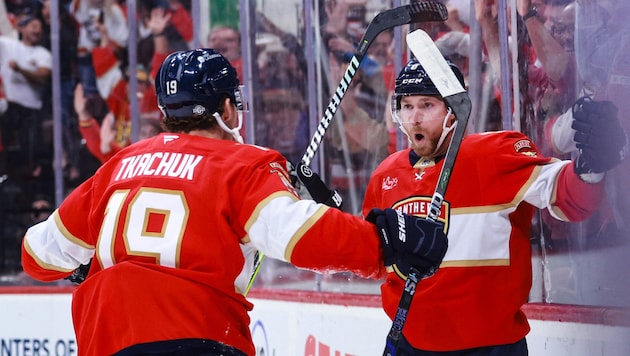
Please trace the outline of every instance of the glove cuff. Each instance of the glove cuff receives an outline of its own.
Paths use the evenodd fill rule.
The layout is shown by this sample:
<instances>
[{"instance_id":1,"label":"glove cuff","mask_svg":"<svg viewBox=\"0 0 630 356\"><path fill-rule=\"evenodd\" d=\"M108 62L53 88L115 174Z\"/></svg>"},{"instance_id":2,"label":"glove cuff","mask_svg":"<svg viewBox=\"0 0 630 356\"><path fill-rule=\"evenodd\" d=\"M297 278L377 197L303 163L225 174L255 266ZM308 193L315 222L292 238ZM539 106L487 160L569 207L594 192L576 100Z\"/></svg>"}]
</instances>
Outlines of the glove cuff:
<instances>
[{"instance_id":1,"label":"glove cuff","mask_svg":"<svg viewBox=\"0 0 630 356\"><path fill-rule=\"evenodd\" d=\"M600 182L604 179L605 175L605 173L583 173L578 175L581 180L587 183L591 184L595 184Z\"/></svg>"},{"instance_id":2,"label":"glove cuff","mask_svg":"<svg viewBox=\"0 0 630 356\"><path fill-rule=\"evenodd\" d=\"M593 184L601 182L605 178L605 173L603 172L596 173L592 172L582 157L578 155L573 162L573 167L574 171L582 181L588 183Z\"/></svg>"}]
</instances>

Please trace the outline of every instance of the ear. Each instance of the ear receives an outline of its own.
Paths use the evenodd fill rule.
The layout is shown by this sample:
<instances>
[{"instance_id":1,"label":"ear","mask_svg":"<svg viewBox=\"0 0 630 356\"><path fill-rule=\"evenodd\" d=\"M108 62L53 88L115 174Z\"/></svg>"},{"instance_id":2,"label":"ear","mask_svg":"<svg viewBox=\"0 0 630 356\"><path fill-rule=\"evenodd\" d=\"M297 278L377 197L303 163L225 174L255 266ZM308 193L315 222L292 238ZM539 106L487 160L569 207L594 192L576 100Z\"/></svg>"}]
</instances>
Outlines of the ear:
<instances>
[{"instance_id":1,"label":"ear","mask_svg":"<svg viewBox=\"0 0 630 356\"><path fill-rule=\"evenodd\" d=\"M453 109L447 106L446 109L447 110L451 109L451 113L448 117L448 119L446 123L448 126L449 127L453 126L453 125L457 120L457 116L456 118L454 112L453 114Z\"/></svg>"},{"instance_id":2,"label":"ear","mask_svg":"<svg viewBox=\"0 0 630 356\"><path fill-rule=\"evenodd\" d=\"M225 98L223 104L223 109L222 118L224 122L228 122L235 114L235 106L231 103L229 98Z\"/></svg>"}]
</instances>

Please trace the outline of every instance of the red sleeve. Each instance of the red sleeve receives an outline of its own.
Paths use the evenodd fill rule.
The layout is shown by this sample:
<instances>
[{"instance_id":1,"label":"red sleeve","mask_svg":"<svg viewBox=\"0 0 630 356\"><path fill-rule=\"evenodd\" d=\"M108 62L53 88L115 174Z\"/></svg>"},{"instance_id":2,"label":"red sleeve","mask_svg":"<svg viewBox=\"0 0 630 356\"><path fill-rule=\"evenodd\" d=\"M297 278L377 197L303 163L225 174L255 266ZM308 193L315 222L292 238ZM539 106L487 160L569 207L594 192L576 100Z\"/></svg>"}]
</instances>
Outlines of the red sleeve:
<instances>
[{"instance_id":1,"label":"red sleeve","mask_svg":"<svg viewBox=\"0 0 630 356\"><path fill-rule=\"evenodd\" d=\"M193 22L189 12L183 7L178 7L172 15L171 22L185 41L190 42L193 38L193 33L191 24Z\"/></svg>"},{"instance_id":2,"label":"red sleeve","mask_svg":"<svg viewBox=\"0 0 630 356\"><path fill-rule=\"evenodd\" d=\"M63 225L67 233L78 238L88 245L92 246L96 246L99 235L98 233L104 214L95 220L91 215L94 210L95 200L101 198L104 192L95 184L98 180L99 174L107 176L109 170L102 174L103 167L97 173L81 184L70 193L58 208L59 218Z\"/></svg>"},{"instance_id":3,"label":"red sleeve","mask_svg":"<svg viewBox=\"0 0 630 356\"><path fill-rule=\"evenodd\" d=\"M289 212L309 210L307 219L303 220L298 228L283 242L283 257L296 266L325 273L335 271L349 271L366 278L377 278L385 274L379 235L374 225L357 216L332 208L302 201L299 207L282 206ZM248 156L250 148L244 145L242 154L249 158L240 162L232 161L223 175L232 183L231 188L232 194L228 194L236 217L232 226L239 236L248 236L247 227L252 225L252 219L261 214L261 208L275 197L292 194L297 203L297 194L290 182L290 177L286 169L286 160L276 151L262 151L258 148ZM290 214L278 214L276 219L286 219ZM239 178L230 179L232 168ZM308 203L310 208L302 210Z\"/></svg>"},{"instance_id":4,"label":"red sleeve","mask_svg":"<svg viewBox=\"0 0 630 356\"><path fill-rule=\"evenodd\" d=\"M105 155L101 153L100 146L100 127L96 119L92 118L87 121L81 121L79 125L79 130L84 140L85 140L88 151L102 163L109 159L109 155Z\"/></svg>"},{"instance_id":5,"label":"red sleeve","mask_svg":"<svg viewBox=\"0 0 630 356\"><path fill-rule=\"evenodd\" d=\"M558 179L556 198L554 205L559 210L571 221L582 221L589 217L592 213L598 209L604 197L604 180L595 184L587 183L581 180L577 174L573 171L573 164L567 164L561 169Z\"/></svg>"},{"instance_id":6,"label":"red sleeve","mask_svg":"<svg viewBox=\"0 0 630 356\"><path fill-rule=\"evenodd\" d=\"M21 255L21 263L24 271L30 276L35 279L39 281L47 282L59 280L69 276L73 273L71 272L65 272L57 270L47 269L40 265L32 256L27 249L25 243L24 238L22 242Z\"/></svg>"},{"instance_id":7,"label":"red sleeve","mask_svg":"<svg viewBox=\"0 0 630 356\"><path fill-rule=\"evenodd\" d=\"M97 77L101 76L112 68L118 66L118 60L115 55L113 50L108 47L98 47L93 49L92 55L93 59L92 60L95 71Z\"/></svg>"},{"instance_id":8,"label":"red sleeve","mask_svg":"<svg viewBox=\"0 0 630 356\"><path fill-rule=\"evenodd\" d=\"M70 275L74 270L51 261L65 260L70 256L77 258L77 246L82 246L86 248L95 246L98 234L89 222L90 207L93 202L94 190L94 175L74 189L62 203L53 213L50 218L29 228L22 241L21 261L24 271L30 276L41 281L52 281L61 279ZM28 241L40 241L35 245L30 245ZM60 239L66 242L59 245ZM56 255L56 258L51 258L50 255Z\"/></svg>"},{"instance_id":9,"label":"red sleeve","mask_svg":"<svg viewBox=\"0 0 630 356\"><path fill-rule=\"evenodd\" d=\"M105 100L109 109L117 120L123 119L124 120L130 120L130 113L128 93L128 86L126 81L120 80L112 87L110 92L108 96Z\"/></svg>"},{"instance_id":10,"label":"red sleeve","mask_svg":"<svg viewBox=\"0 0 630 356\"><path fill-rule=\"evenodd\" d=\"M313 269L324 272L328 270L339 270L340 265L357 275L362 277L375 279L384 277L386 272L382 258L380 239L375 225L360 218L333 208L327 208L322 216L296 244L291 255L291 263L298 267ZM362 236L362 239L350 239L349 236ZM354 221L349 220L354 217Z\"/></svg>"}]
</instances>

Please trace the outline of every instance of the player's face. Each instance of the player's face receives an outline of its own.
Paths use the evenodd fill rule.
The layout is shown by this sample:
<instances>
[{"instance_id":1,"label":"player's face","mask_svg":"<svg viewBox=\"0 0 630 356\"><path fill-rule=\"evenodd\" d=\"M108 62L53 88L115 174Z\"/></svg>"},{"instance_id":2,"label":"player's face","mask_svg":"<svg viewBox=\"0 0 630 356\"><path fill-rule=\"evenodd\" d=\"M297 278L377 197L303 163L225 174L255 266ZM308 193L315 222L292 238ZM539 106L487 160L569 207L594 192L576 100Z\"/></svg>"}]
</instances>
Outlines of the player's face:
<instances>
[{"instance_id":1,"label":"player's face","mask_svg":"<svg viewBox=\"0 0 630 356\"><path fill-rule=\"evenodd\" d=\"M401 98L399 116L402 124L408 135L411 142L411 146L418 155L425 157L444 153L440 151L436 152L437 145L443 129L443 123L448 112L445 104L441 98L432 96L419 96L405 96ZM454 117L452 114L449 118L448 127L452 124ZM443 146L448 147L445 143Z\"/></svg>"}]
</instances>

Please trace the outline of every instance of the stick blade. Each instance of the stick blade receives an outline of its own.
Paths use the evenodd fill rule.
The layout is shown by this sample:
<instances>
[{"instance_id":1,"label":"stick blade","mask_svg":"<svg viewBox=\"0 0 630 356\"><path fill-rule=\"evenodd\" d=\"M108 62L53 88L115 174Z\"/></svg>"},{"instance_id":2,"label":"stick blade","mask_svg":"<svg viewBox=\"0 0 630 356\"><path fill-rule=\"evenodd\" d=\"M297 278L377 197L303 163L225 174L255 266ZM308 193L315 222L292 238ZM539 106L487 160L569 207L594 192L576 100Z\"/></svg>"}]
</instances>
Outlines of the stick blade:
<instances>
[{"instance_id":1,"label":"stick blade","mask_svg":"<svg viewBox=\"0 0 630 356\"><path fill-rule=\"evenodd\" d=\"M413 23L444 21L448 18L448 11L446 7L443 3L436 1L425 1L401 6L378 13L370 22L363 37L359 42L355 56L361 60L367 49L367 48L378 34L386 29Z\"/></svg>"},{"instance_id":2,"label":"stick blade","mask_svg":"<svg viewBox=\"0 0 630 356\"><path fill-rule=\"evenodd\" d=\"M422 30L419 29L407 34L406 39L408 45L410 49L427 73L443 98L445 98L465 91L461 84L457 78L430 36Z\"/></svg>"},{"instance_id":3,"label":"stick blade","mask_svg":"<svg viewBox=\"0 0 630 356\"><path fill-rule=\"evenodd\" d=\"M407 5L411 20L412 23L421 22L444 21L448 19L448 10L445 5L441 2L435 1L423 1Z\"/></svg>"},{"instance_id":4,"label":"stick blade","mask_svg":"<svg viewBox=\"0 0 630 356\"><path fill-rule=\"evenodd\" d=\"M440 93L442 97L452 109L458 122L455 129L448 149L435 193L432 199L430 217L433 220L437 219L455 161L461 142L464 137L472 106L470 98L444 57L428 34L420 29L408 34L406 39L410 50L420 63Z\"/></svg>"}]
</instances>

